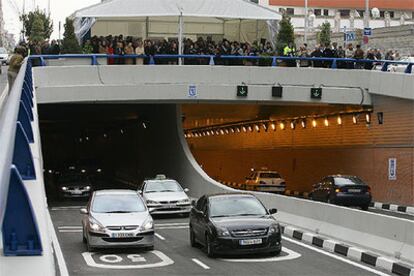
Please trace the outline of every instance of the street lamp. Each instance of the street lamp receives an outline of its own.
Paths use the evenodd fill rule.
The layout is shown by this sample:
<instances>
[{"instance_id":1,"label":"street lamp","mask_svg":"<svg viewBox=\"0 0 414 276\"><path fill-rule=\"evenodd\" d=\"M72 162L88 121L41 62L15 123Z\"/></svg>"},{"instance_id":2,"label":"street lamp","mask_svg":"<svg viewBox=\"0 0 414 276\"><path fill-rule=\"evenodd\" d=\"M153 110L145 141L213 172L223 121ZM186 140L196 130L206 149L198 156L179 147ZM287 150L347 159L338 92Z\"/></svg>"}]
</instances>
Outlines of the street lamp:
<instances>
[{"instance_id":1,"label":"street lamp","mask_svg":"<svg viewBox=\"0 0 414 276\"><path fill-rule=\"evenodd\" d=\"M365 0L365 5L364 22L364 28L368 28L369 26L370 15L369 6L369 0Z\"/></svg>"},{"instance_id":2,"label":"street lamp","mask_svg":"<svg viewBox=\"0 0 414 276\"><path fill-rule=\"evenodd\" d=\"M305 0L305 8L304 25L304 42L307 43L307 39L308 25L308 0Z\"/></svg>"}]
</instances>

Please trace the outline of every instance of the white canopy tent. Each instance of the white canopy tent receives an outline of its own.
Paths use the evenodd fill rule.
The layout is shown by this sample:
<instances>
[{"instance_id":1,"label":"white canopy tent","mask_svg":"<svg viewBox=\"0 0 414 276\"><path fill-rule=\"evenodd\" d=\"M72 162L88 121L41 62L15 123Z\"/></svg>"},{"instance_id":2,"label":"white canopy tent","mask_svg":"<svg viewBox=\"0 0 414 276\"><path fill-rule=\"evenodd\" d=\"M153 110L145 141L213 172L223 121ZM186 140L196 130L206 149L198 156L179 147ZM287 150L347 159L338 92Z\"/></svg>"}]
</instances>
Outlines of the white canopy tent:
<instances>
[{"instance_id":1,"label":"white canopy tent","mask_svg":"<svg viewBox=\"0 0 414 276\"><path fill-rule=\"evenodd\" d=\"M108 0L103 2L80 10L75 13L75 32L80 39L92 28L94 35L123 34L145 38L152 37L178 37L179 43L179 53L182 54L182 46L183 36L195 36L202 35L221 36L232 40L247 41L252 42L261 38L274 38L276 24L282 17L279 13L253 3L247 0Z\"/></svg>"}]
</instances>

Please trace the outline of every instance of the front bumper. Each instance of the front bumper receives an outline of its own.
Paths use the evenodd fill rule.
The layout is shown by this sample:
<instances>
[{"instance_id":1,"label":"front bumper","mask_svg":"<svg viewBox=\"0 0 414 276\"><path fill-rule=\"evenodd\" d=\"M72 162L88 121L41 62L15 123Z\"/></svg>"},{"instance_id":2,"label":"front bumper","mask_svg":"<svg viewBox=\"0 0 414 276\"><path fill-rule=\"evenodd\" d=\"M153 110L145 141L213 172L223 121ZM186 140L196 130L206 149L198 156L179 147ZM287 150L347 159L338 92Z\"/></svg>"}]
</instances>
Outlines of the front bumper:
<instances>
[{"instance_id":1,"label":"front bumper","mask_svg":"<svg viewBox=\"0 0 414 276\"><path fill-rule=\"evenodd\" d=\"M283 185L259 184L256 188L257 191L266 192L283 193L285 192L287 186Z\"/></svg>"},{"instance_id":2,"label":"front bumper","mask_svg":"<svg viewBox=\"0 0 414 276\"><path fill-rule=\"evenodd\" d=\"M278 252L282 250L281 238L280 234L273 234L275 235L265 236L244 238L234 237L218 238L212 242L213 247L213 251L218 254L229 255L239 255L259 253L269 253ZM254 245L240 245L240 240L253 239L258 239L262 239L262 243Z\"/></svg>"},{"instance_id":3,"label":"front bumper","mask_svg":"<svg viewBox=\"0 0 414 276\"><path fill-rule=\"evenodd\" d=\"M88 240L91 247L100 248L115 248L138 247L150 247L154 245L154 231L150 231L143 233L137 233L134 237L120 238L111 238L111 234L99 234L91 232L88 233Z\"/></svg>"},{"instance_id":4,"label":"front bumper","mask_svg":"<svg viewBox=\"0 0 414 276\"><path fill-rule=\"evenodd\" d=\"M148 208L150 213L153 214L186 214L191 212L191 205L189 204L187 205L159 205L153 206L149 205Z\"/></svg>"},{"instance_id":5,"label":"front bumper","mask_svg":"<svg viewBox=\"0 0 414 276\"><path fill-rule=\"evenodd\" d=\"M69 190L67 191L63 191L62 189L61 193L62 197L67 198L82 198L89 197L91 195L91 191L84 191L80 193L77 193Z\"/></svg>"}]
</instances>

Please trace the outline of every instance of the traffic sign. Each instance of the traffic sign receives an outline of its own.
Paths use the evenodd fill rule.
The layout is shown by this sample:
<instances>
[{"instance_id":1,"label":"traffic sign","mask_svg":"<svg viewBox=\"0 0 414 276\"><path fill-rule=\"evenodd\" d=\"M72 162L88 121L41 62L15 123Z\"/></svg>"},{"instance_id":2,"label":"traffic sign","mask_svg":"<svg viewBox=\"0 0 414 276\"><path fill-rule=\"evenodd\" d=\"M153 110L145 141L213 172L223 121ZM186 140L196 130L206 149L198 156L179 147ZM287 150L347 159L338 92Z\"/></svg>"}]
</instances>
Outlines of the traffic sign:
<instances>
[{"instance_id":1,"label":"traffic sign","mask_svg":"<svg viewBox=\"0 0 414 276\"><path fill-rule=\"evenodd\" d=\"M194 85L190 85L188 91L188 97L193 98L197 98L197 87Z\"/></svg>"},{"instance_id":2,"label":"traffic sign","mask_svg":"<svg viewBox=\"0 0 414 276\"><path fill-rule=\"evenodd\" d=\"M238 85L237 88L237 96L240 97L247 97L248 93L248 86L244 85Z\"/></svg>"},{"instance_id":3,"label":"traffic sign","mask_svg":"<svg viewBox=\"0 0 414 276\"><path fill-rule=\"evenodd\" d=\"M351 41L355 41L356 39L356 33L353 31L348 31L350 32L345 32L344 35L344 41L348 42Z\"/></svg>"},{"instance_id":4,"label":"traffic sign","mask_svg":"<svg viewBox=\"0 0 414 276\"><path fill-rule=\"evenodd\" d=\"M364 36L371 36L372 34L372 28L371 28L368 27L364 28Z\"/></svg>"},{"instance_id":5,"label":"traffic sign","mask_svg":"<svg viewBox=\"0 0 414 276\"><path fill-rule=\"evenodd\" d=\"M310 95L312 99L321 99L322 95L322 88L311 88L311 95Z\"/></svg>"},{"instance_id":6,"label":"traffic sign","mask_svg":"<svg viewBox=\"0 0 414 276\"><path fill-rule=\"evenodd\" d=\"M283 87L281 86L273 86L272 89L272 97L282 98L283 92Z\"/></svg>"}]
</instances>

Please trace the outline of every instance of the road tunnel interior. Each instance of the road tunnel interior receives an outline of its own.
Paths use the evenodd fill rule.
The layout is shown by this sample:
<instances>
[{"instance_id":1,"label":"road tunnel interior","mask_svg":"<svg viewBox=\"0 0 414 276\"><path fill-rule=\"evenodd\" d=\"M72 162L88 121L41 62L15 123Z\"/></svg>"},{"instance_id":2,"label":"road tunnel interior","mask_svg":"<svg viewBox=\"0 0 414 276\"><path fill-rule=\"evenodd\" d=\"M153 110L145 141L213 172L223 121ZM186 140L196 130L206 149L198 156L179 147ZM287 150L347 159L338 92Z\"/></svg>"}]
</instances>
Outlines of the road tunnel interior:
<instances>
[{"instance_id":1,"label":"road tunnel interior","mask_svg":"<svg viewBox=\"0 0 414 276\"><path fill-rule=\"evenodd\" d=\"M146 178L161 174L167 174L174 178L174 169L176 149L177 144L168 144L177 138L176 121L178 117L175 104L51 104L39 106L40 127L46 184L49 199L56 199L60 194L61 184L58 179L63 174L75 172L86 175L90 180L93 189L112 188L135 188ZM187 137L188 144L197 161L209 176L216 180L241 182L250 173L250 169L266 168L279 171L291 183L302 183L304 178L294 171L305 162L308 169L318 167L321 160L310 155L299 156L296 147L301 147L303 141L298 140L299 144L295 145L294 133L287 124L285 131L266 131L234 135L199 138ZM302 118L330 114L348 113L362 110L359 106L311 105L242 105L184 104L181 109L182 131L245 122L261 120L284 121L288 124L288 118ZM313 139L319 139L315 131L310 131L305 134ZM339 133L326 133L328 127L321 130L326 135L336 135ZM330 154L319 149L317 156ZM343 163L341 159L334 161L336 167ZM319 146L327 141L322 140L313 144ZM315 172L314 178L319 177L322 172ZM283 132L286 137L280 138Z\"/></svg>"}]
</instances>

